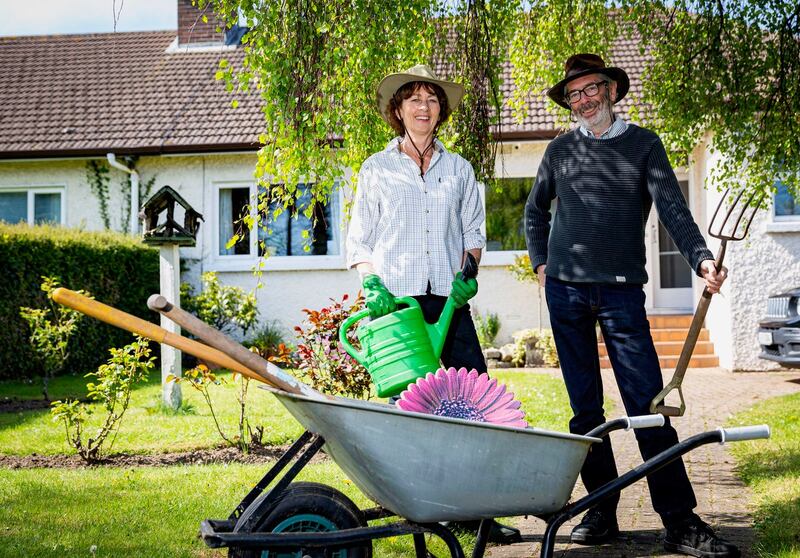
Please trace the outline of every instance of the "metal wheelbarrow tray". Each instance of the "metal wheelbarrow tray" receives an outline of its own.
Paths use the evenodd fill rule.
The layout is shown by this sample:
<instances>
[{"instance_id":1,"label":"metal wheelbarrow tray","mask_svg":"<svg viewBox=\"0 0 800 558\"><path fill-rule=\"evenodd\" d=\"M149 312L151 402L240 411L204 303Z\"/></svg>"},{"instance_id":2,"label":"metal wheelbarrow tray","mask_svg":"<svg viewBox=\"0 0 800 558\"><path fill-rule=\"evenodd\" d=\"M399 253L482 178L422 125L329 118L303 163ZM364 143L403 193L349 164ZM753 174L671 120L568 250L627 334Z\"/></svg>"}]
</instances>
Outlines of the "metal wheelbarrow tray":
<instances>
[{"instance_id":1,"label":"metal wheelbarrow tray","mask_svg":"<svg viewBox=\"0 0 800 558\"><path fill-rule=\"evenodd\" d=\"M176 334L62 287L53 293L54 300L119 327L175 347L273 386L268 388L307 430L282 456L224 520L203 520L200 533L208 547L229 547L232 557L279 556L370 558L373 539L412 534L416 558L427 558L424 533L433 533L445 542L452 558L463 558L463 549L451 531L438 522L448 520L481 520L472 557L483 557L492 517L531 514L548 522L541 547L542 558L552 557L556 533L561 524L702 444L770 437L767 425L714 430L692 436L571 504L568 500L590 446L615 429L660 426L665 420L662 414L612 420L581 436L531 428L521 429L402 411L390 405L328 396L315 391L155 294L147 303L208 343L210 347ZM343 494L325 484L292 482L312 457L323 447L363 493L380 506L361 511ZM391 524L369 526L371 520L396 516L401 518Z\"/></svg>"}]
</instances>

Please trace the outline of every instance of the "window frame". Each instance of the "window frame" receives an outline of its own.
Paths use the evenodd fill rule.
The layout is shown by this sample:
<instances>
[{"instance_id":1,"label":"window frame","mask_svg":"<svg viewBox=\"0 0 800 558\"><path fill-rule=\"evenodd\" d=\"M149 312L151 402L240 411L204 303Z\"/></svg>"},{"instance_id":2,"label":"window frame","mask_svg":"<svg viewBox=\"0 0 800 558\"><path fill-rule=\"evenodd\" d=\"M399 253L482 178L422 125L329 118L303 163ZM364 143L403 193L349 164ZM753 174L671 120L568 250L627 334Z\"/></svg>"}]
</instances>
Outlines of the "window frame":
<instances>
[{"instance_id":1,"label":"window frame","mask_svg":"<svg viewBox=\"0 0 800 558\"><path fill-rule=\"evenodd\" d=\"M341 228L344 200L341 184L335 189L337 215L331 215L331 225L334 229L334 240L339 248L339 255L318 255L258 256L257 241L258 234L250 234L250 254L220 255L220 191L225 189L248 188L250 201L255 198L257 185L252 181L217 181L212 184L214 225L211 237L211 248L210 271L251 271L256 268L265 271L278 271L346 269L344 251L344 233ZM251 214L255 217L254 208L251 206Z\"/></svg>"},{"instance_id":2,"label":"window frame","mask_svg":"<svg viewBox=\"0 0 800 558\"><path fill-rule=\"evenodd\" d=\"M769 209L769 217L766 224L766 231L771 233L792 232L800 232L800 215L776 215L776 207L775 198L776 194L774 191L771 196L772 203ZM800 199L795 198L795 203L800 205Z\"/></svg>"},{"instance_id":3,"label":"window frame","mask_svg":"<svg viewBox=\"0 0 800 558\"><path fill-rule=\"evenodd\" d=\"M30 226L37 225L34 221L35 215L35 194L59 194L60 198L60 212L58 225L63 227L66 223L66 190L65 186L59 185L36 185L34 186L22 186L0 187L0 193L16 193L23 192L27 194L26 199L26 209L27 213L25 222Z\"/></svg>"}]
</instances>

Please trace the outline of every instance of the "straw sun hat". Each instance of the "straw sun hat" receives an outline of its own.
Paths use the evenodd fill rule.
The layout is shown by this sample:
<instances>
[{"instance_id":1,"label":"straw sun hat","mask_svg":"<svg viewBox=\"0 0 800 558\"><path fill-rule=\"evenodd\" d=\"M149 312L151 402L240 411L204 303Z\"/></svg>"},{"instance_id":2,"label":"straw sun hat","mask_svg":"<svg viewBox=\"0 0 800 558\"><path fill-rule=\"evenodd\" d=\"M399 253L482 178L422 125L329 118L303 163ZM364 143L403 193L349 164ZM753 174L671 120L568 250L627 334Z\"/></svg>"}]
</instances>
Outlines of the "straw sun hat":
<instances>
[{"instance_id":1,"label":"straw sun hat","mask_svg":"<svg viewBox=\"0 0 800 558\"><path fill-rule=\"evenodd\" d=\"M391 99L399 88L408 83L418 81L426 82L435 84L442 88L448 101L450 113L454 111L462 99L465 91L463 86L454 82L443 80L437 77L429 66L420 64L401 72L390 74L383 78L377 89L377 107L384 120L391 124L387 113Z\"/></svg>"}]
</instances>

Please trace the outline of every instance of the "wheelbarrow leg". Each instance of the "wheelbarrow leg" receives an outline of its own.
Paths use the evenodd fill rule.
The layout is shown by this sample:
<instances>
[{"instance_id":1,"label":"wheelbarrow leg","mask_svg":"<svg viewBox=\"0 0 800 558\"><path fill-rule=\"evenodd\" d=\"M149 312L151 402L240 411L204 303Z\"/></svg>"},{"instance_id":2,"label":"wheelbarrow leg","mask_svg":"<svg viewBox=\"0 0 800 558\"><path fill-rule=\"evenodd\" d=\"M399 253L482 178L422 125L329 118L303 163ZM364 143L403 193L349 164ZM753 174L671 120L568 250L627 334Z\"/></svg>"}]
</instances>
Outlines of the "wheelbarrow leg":
<instances>
[{"instance_id":1,"label":"wheelbarrow leg","mask_svg":"<svg viewBox=\"0 0 800 558\"><path fill-rule=\"evenodd\" d=\"M493 520L483 519L480 523L478 530L475 544L472 555L472 558L481 558L484 556L485 550Z\"/></svg>"},{"instance_id":2,"label":"wheelbarrow leg","mask_svg":"<svg viewBox=\"0 0 800 558\"><path fill-rule=\"evenodd\" d=\"M427 558L427 554L428 555L425 541L424 534L420 533L415 533L413 536L414 543L415 553L416 558Z\"/></svg>"}]
</instances>

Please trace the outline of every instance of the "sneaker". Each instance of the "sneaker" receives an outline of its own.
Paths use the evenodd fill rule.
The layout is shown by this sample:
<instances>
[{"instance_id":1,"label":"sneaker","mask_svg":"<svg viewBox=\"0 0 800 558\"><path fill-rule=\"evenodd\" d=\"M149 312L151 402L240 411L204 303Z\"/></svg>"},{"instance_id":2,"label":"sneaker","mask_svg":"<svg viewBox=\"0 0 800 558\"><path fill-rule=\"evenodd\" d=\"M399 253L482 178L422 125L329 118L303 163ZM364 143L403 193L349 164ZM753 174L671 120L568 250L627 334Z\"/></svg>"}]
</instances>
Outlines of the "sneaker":
<instances>
[{"instance_id":1,"label":"sneaker","mask_svg":"<svg viewBox=\"0 0 800 558\"><path fill-rule=\"evenodd\" d=\"M669 550L701 558L736 558L740 557L740 551L735 545L717 536L711 527L696 515L692 514L688 519L667 527L664 542L664 547Z\"/></svg>"},{"instance_id":2,"label":"sneaker","mask_svg":"<svg viewBox=\"0 0 800 558\"><path fill-rule=\"evenodd\" d=\"M573 528L570 537L570 541L577 544L586 545L599 545L615 538L619 535L619 529L615 514L603 511L597 508L591 508L584 516L579 524Z\"/></svg>"},{"instance_id":3,"label":"sneaker","mask_svg":"<svg viewBox=\"0 0 800 558\"><path fill-rule=\"evenodd\" d=\"M501 524L493 520L489 531L488 542L500 545L508 545L522 542L521 534L519 530L513 527ZM476 533L480 525L480 520L466 521L446 522L445 526L456 532L458 531Z\"/></svg>"}]
</instances>

